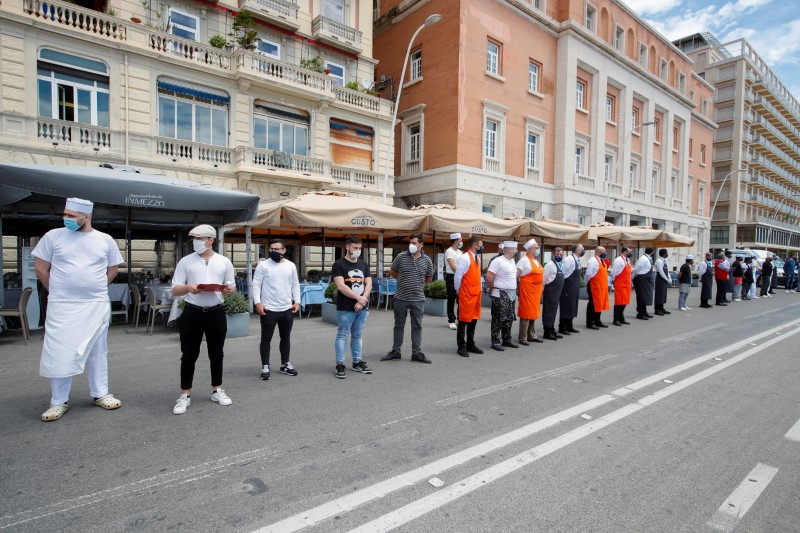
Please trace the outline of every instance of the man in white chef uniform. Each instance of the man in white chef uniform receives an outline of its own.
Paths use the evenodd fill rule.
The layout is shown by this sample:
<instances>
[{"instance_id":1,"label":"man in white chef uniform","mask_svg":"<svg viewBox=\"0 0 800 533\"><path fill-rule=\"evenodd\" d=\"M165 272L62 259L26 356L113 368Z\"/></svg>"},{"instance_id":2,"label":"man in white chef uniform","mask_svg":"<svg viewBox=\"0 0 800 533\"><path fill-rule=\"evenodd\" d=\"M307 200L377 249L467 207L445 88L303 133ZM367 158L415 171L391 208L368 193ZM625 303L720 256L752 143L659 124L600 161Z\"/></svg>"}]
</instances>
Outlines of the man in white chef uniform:
<instances>
[{"instance_id":1,"label":"man in white chef uniform","mask_svg":"<svg viewBox=\"0 0 800 533\"><path fill-rule=\"evenodd\" d=\"M87 371L90 391L95 405L110 410L121 407L121 401L108 393L108 329L110 321L110 304L107 287L115 277L123 259L116 243L111 236L96 230L91 227L92 202L77 198L68 198L64 211L64 227L51 230L45 234L32 253L35 258L35 272L40 282L49 292L44 341L40 364L40 376L51 378L52 395L49 409L42 414L42 421L58 421L70 407L69 398L73 376Z\"/></svg>"}]
</instances>

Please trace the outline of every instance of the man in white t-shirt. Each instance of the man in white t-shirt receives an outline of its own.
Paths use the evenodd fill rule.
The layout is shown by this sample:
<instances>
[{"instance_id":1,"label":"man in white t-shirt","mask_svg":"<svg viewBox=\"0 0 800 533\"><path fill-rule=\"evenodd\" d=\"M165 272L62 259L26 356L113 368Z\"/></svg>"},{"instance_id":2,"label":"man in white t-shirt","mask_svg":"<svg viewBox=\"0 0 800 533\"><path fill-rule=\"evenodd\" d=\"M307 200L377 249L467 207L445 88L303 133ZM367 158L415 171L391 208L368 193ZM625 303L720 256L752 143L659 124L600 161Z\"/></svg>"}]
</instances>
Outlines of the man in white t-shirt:
<instances>
[{"instance_id":1,"label":"man in white t-shirt","mask_svg":"<svg viewBox=\"0 0 800 533\"><path fill-rule=\"evenodd\" d=\"M227 330L227 321L224 310L224 296L235 293L234 269L228 257L213 252L212 245L216 237L216 231L211 225L202 224L188 232L193 241L194 252L182 258L177 264L172 281L173 296L184 296L184 309L178 321L182 354L180 374L182 392L173 409L175 415L184 414L191 403L191 391L196 361L199 357L202 340L205 335L210 364L212 392L211 400L222 406L231 405L232 401L222 388L224 346Z\"/></svg>"},{"instance_id":2,"label":"man in white t-shirt","mask_svg":"<svg viewBox=\"0 0 800 533\"><path fill-rule=\"evenodd\" d=\"M455 287L455 275L458 265L459 260L462 255L461 249L463 246L462 238L460 233L452 233L450 236L450 245L445 252L445 279L447 290L447 308L449 328L452 330L457 330L457 316L455 310L455 306L458 296L458 292Z\"/></svg>"},{"instance_id":3,"label":"man in white t-shirt","mask_svg":"<svg viewBox=\"0 0 800 533\"><path fill-rule=\"evenodd\" d=\"M516 293L517 285L517 270L514 258L517 251L517 243L513 241L504 241L503 246L503 255L496 258L490 263L486 275L486 282L491 292L491 331L492 349L499 351L504 351L504 347L517 348L520 346L512 341L511 332L513 322L516 318L515 306L517 297Z\"/></svg>"},{"instance_id":4,"label":"man in white t-shirt","mask_svg":"<svg viewBox=\"0 0 800 533\"><path fill-rule=\"evenodd\" d=\"M52 395L49 409L42 414L42 421L56 421L70 408L69 397L73 376L87 370L90 390L94 404L108 410L120 408L121 401L108 393L107 337L110 320L110 308L108 286L118 272L118 266L123 260L116 243L111 236L93 229L91 225L92 202L76 198L69 198L64 209L64 227L49 231L40 241L31 254L35 257L35 272L40 282L49 292L44 341L40 364L40 376L51 378Z\"/></svg>"}]
</instances>

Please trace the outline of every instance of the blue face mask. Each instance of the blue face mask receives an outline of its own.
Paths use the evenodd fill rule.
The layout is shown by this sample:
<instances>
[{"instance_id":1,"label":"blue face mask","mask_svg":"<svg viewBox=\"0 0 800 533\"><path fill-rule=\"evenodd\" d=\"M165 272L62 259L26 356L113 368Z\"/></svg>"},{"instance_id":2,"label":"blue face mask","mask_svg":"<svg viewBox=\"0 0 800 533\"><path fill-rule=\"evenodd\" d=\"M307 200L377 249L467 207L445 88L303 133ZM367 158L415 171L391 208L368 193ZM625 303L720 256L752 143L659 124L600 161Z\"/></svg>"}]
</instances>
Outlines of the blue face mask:
<instances>
[{"instance_id":1,"label":"blue face mask","mask_svg":"<svg viewBox=\"0 0 800 533\"><path fill-rule=\"evenodd\" d=\"M562 256L556 256L553 258L556 263L557 261L557 263L562 261Z\"/></svg>"},{"instance_id":2,"label":"blue face mask","mask_svg":"<svg viewBox=\"0 0 800 533\"><path fill-rule=\"evenodd\" d=\"M70 231L76 231L80 228L82 224L78 224L77 219L73 218L66 218L66 217L62 220L64 220L64 224L66 228Z\"/></svg>"}]
</instances>

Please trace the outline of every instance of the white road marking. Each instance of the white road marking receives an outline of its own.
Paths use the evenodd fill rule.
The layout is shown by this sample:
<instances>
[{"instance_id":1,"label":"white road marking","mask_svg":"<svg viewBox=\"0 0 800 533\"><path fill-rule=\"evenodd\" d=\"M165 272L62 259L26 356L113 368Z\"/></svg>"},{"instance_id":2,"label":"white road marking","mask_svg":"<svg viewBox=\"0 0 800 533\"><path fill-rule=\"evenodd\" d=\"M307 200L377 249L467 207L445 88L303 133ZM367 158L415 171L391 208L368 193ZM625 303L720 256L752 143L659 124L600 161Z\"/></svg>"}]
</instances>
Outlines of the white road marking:
<instances>
[{"instance_id":1,"label":"white road marking","mask_svg":"<svg viewBox=\"0 0 800 533\"><path fill-rule=\"evenodd\" d=\"M720 531L729 532L733 530L755 502L777 473L779 469L760 463L753 469L720 507L707 524L709 526Z\"/></svg>"},{"instance_id":2,"label":"white road marking","mask_svg":"<svg viewBox=\"0 0 800 533\"><path fill-rule=\"evenodd\" d=\"M707 369L603 416L593 421L578 427L564 434L457 482L451 483L449 487L410 503L354 529L349 533L376 533L389 531L418 518L465 495L524 467L548 455L580 440L696 383L756 354L779 340L774 339L757 348L750 349L719 365ZM738 494L736 490L728 501L736 497L735 504L739 512L739 519L746 512L777 471L769 475L769 471L758 467L773 468L758 465L745 481L761 487L756 491L750 487ZM754 483L748 479L757 479Z\"/></svg>"},{"instance_id":3,"label":"white road marking","mask_svg":"<svg viewBox=\"0 0 800 533\"><path fill-rule=\"evenodd\" d=\"M717 323L709 326L688 332L682 333L678 335L672 337L664 338L659 340L660 343L671 343L687 339L691 337L727 325L726 323Z\"/></svg>"},{"instance_id":4,"label":"white road marking","mask_svg":"<svg viewBox=\"0 0 800 533\"><path fill-rule=\"evenodd\" d=\"M398 419L382 424L375 426L371 428L374 429L385 427L404 421L412 419L423 415L420 413L418 414L417 414Z\"/></svg>"},{"instance_id":5,"label":"white road marking","mask_svg":"<svg viewBox=\"0 0 800 533\"><path fill-rule=\"evenodd\" d=\"M253 533L291 533L316 524L331 517L350 511L364 504L437 475L446 470L461 465L472 459L500 449L571 418L575 417L663 379L709 360L721 354L726 354L745 346L750 341L773 335L776 330L785 328L789 325L800 324L800 319L761 333L727 347L663 371L610 393L603 395L540 420L410 471L400 474L259 529ZM551 445L556 441L565 443L561 447L571 443L570 438L580 434L581 428L597 428L579 437L585 436L619 419L728 367L786 338L773 338L755 348L751 348L741 354L675 384L671 385L653 394L654 399L647 403L647 397L567 433L541 446ZM461 487L461 483L452 483L450 488L436 494L446 494ZM516 458L502 463L494 468L503 464L520 460ZM800 333L800 328L791 333Z\"/></svg>"},{"instance_id":6,"label":"white road marking","mask_svg":"<svg viewBox=\"0 0 800 533\"><path fill-rule=\"evenodd\" d=\"M800 419L798 422L794 424L790 430L785 434L785 438L791 440L800 442Z\"/></svg>"}]
</instances>

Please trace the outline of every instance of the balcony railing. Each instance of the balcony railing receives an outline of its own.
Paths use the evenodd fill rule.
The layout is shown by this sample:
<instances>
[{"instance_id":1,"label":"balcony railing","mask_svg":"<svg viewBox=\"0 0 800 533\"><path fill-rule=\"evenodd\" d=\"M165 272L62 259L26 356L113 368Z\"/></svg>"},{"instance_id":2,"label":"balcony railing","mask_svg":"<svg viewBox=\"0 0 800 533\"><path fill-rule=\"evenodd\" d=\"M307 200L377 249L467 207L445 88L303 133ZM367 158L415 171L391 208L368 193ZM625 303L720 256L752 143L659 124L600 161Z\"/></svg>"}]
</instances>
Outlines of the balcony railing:
<instances>
[{"instance_id":1,"label":"balcony railing","mask_svg":"<svg viewBox=\"0 0 800 533\"><path fill-rule=\"evenodd\" d=\"M225 51L193 41L180 38L170 34L155 31L151 31L148 38L150 48L163 54L184 60L201 64L226 71L230 71L232 66L232 55Z\"/></svg>"},{"instance_id":2,"label":"balcony railing","mask_svg":"<svg viewBox=\"0 0 800 533\"><path fill-rule=\"evenodd\" d=\"M310 176L324 176L325 172L325 164L324 160L295 154L264 149L260 149L247 147L241 147L238 151L238 163L261 167L266 167L272 169L284 169L293 171Z\"/></svg>"},{"instance_id":3,"label":"balcony railing","mask_svg":"<svg viewBox=\"0 0 800 533\"><path fill-rule=\"evenodd\" d=\"M362 32L354 28L323 16L319 16L314 19L312 26L312 33L314 38L359 54L362 50L361 40Z\"/></svg>"},{"instance_id":4,"label":"balcony railing","mask_svg":"<svg viewBox=\"0 0 800 533\"><path fill-rule=\"evenodd\" d=\"M58 145L63 144L84 147L90 147L96 150L107 150L111 148L112 131L106 128L40 117L36 122L36 133L38 139Z\"/></svg>"},{"instance_id":5,"label":"balcony railing","mask_svg":"<svg viewBox=\"0 0 800 533\"><path fill-rule=\"evenodd\" d=\"M501 164L500 160L490 157L484 157L484 169L490 172L501 173Z\"/></svg>"},{"instance_id":6,"label":"balcony railing","mask_svg":"<svg viewBox=\"0 0 800 533\"><path fill-rule=\"evenodd\" d=\"M410 175L419 173L421 169L421 164L419 160L412 161L408 161L406 164L406 169L405 174Z\"/></svg>"},{"instance_id":7,"label":"balcony railing","mask_svg":"<svg viewBox=\"0 0 800 533\"><path fill-rule=\"evenodd\" d=\"M330 81L324 74L307 69L300 66L282 62L268 57L250 52L240 51L237 55L237 63L239 71L254 73L276 81L286 82L319 92L327 92Z\"/></svg>"},{"instance_id":8,"label":"balcony railing","mask_svg":"<svg viewBox=\"0 0 800 533\"><path fill-rule=\"evenodd\" d=\"M609 190L610 194L618 195L621 196L622 194L622 185L620 184L612 183L608 183Z\"/></svg>"},{"instance_id":9,"label":"balcony railing","mask_svg":"<svg viewBox=\"0 0 800 533\"><path fill-rule=\"evenodd\" d=\"M209 166L230 165L233 160L233 149L225 147L192 142L169 138L154 137L156 155L168 158L175 162L195 162Z\"/></svg>"},{"instance_id":10,"label":"balcony railing","mask_svg":"<svg viewBox=\"0 0 800 533\"><path fill-rule=\"evenodd\" d=\"M585 188L594 189L595 187L595 182L594 178L589 177L578 174L574 174L574 185Z\"/></svg>"},{"instance_id":11,"label":"balcony railing","mask_svg":"<svg viewBox=\"0 0 800 533\"><path fill-rule=\"evenodd\" d=\"M653 203L661 205L666 205L666 199L664 195L660 194L654 194L653 197Z\"/></svg>"},{"instance_id":12,"label":"balcony railing","mask_svg":"<svg viewBox=\"0 0 800 533\"><path fill-rule=\"evenodd\" d=\"M298 7L296 3L292 1L282 0L239 0L239 5L240 9L251 11L255 16L289 29L296 30L300 25L298 17Z\"/></svg>"},{"instance_id":13,"label":"balcony railing","mask_svg":"<svg viewBox=\"0 0 800 533\"><path fill-rule=\"evenodd\" d=\"M373 188L377 185L378 179L377 173L374 172L342 167L330 166L331 177L340 184L344 183L348 183L354 186L361 186L365 188Z\"/></svg>"},{"instance_id":14,"label":"balcony railing","mask_svg":"<svg viewBox=\"0 0 800 533\"><path fill-rule=\"evenodd\" d=\"M114 40L123 41L127 40L127 24L115 17L96 11L83 8L73 4L54 2L50 0L23 0L23 11L26 13L53 25L65 27L93 36L100 36Z\"/></svg>"},{"instance_id":15,"label":"balcony railing","mask_svg":"<svg viewBox=\"0 0 800 533\"><path fill-rule=\"evenodd\" d=\"M637 189L633 189L632 194L633 199L643 201L645 200L646 194L644 190Z\"/></svg>"},{"instance_id":16,"label":"balcony railing","mask_svg":"<svg viewBox=\"0 0 800 533\"><path fill-rule=\"evenodd\" d=\"M381 106L380 98L362 92L350 89L333 84L333 92L336 100L364 109L375 112L380 112Z\"/></svg>"},{"instance_id":17,"label":"balcony railing","mask_svg":"<svg viewBox=\"0 0 800 533\"><path fill-rule=\"evenodd\" d=\"M528 180L536 182L540 181L540 170L537 168L532 168L528 167L526 170L526 175Z\"/></svg>"}]
</instances>

